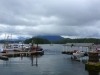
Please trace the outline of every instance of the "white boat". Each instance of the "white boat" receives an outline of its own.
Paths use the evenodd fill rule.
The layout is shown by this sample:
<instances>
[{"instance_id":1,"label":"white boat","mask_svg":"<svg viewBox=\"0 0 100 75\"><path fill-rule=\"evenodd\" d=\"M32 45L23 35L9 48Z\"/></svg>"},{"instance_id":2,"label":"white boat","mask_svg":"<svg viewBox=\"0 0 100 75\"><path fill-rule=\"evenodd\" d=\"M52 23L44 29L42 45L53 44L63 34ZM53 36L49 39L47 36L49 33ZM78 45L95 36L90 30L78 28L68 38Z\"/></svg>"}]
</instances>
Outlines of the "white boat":
<instances>
[{"instance_id":1,"label":"white boat","mask_svg":"<svg viewBox=\"0 0 100 75\"><path fill-rule=\"evenodd\" d=\"M9 44L4 44L4 45L1 49L0 47L0 52L7 53L9 51L13 51L15 49Z\"/></svg>"},{"instance_id":2,"label":"white boat","mask_svg":"<svg viewBox=\"0 0 100 75\"><path fill-rule=\"evenodd\" d=\"M77 59L84 56L85 52L81 52L83 51L79 52L73 53L74 59Z\"/></svg>"},{"instance_id":3,"label":"white boat","mask_svg":"<svg viewBox=\"0 0 100 75\"><path fill-rule=\"evenodd\" d=\"M27 48L24 44L23 42L18 42L20 43L15 43L10 45L12 46L14 50L25 50Z\"/></svg>"},{"instance_id":4,"label":"white boat","mask_svg":"<svg viewBox=\"0 0 100 75\"><path fill-rule=\"evenodd\" d=\"M11 35L7 35L7 37L5 33L5 37L4 40L5 38L4 45L3 44L2 48L0 48L0 52L7 52L13 50L15 49L12 47L10 42L8 41L11 40L12 36L12 33ZM11 37L11 38L10 39L10 37Z\"/></svg>"}]
</instances>

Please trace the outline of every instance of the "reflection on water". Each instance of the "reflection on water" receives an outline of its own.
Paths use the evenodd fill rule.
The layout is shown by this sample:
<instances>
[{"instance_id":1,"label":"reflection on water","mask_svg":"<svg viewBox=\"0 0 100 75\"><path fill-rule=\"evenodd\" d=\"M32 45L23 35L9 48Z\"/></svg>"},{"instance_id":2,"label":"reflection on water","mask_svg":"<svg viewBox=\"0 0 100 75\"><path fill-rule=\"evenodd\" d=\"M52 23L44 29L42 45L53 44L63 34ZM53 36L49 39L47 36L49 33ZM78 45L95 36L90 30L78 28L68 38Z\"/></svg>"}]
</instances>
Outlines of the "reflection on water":
<instances>
[{"instance_id":1,"label":"reflection on water","mask_svg":"<svg viewBox=\"0 0 100 75\"><path fill-rule=\"evenodd\" d=\"M53 44L53 46L50 46L50 43L49 45L45 44L47 45L41 45L44 49L44 55L41 56L41 55L36 56L36 55L24 57L17 57L13 58L15 57L9 58L9 60L8 61L0 60L0 72L1 72L0 74L3 75L99 75L100 73L98 72L93 72L85 70L85 64L88 60L87 61L88 57L84 57L79 60L78 61L74 60L71 59L71 55L61 54L63 48L62 45L57 45Z\"/></svg>"},{"instance_id":2,"label":"reflection on water","mask_svg":"<svg viewBox=\"0 0 100 75\"><path fill-rule=\"evenodd\" d=\"M2 62L0 64L2 64L4 68L5 67L11 67L12 64L25 64L27 63L23 61L27 60L31 62L29 63L28 61L27 64L30 64L32 66L38 66L38 58L39 58L43 55L32 55L28 57L22 57L24 56L18 57L9 58L9 60L2 60Z\"/></svg>"},{"instance_id":3,"label":"reflection on water","mask_svg":"<svg viewBox=\"0 0 100 75\"><path fill-rule=\"evenodd\" d=\"M88 75L99 75L99 72L97 71L88 71Z\"/></svg>"},{"instance_id":4,"label":"reflection on water","mask_svg":"<svg viewBox=\"0 0 100 75\"><path fill-rule=\"evenodd\" d=\"M32 60L31 65L34 66L35 65L38 66L38 55L32 55L31 58L31 62ZM35 64L33 64L34 59L36 61Z\"/></svg>"}]
</instances>

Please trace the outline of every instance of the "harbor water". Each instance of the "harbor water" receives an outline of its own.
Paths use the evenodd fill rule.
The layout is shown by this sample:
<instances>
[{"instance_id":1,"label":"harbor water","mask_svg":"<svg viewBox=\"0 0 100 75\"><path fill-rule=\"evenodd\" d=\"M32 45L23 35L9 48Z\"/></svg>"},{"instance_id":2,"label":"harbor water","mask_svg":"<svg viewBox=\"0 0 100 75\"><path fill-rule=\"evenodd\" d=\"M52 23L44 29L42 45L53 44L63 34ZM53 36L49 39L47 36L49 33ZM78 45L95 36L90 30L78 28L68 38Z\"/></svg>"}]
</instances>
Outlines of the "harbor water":
<instances>
[{"instance_id":1,"label":"harbor water","mask_svg":"<svg viewBox=\"0 0 100 75\"><path fill-rule=\"evenodd\" d=\"M81 61L78 61L71 59L71 55L64 54L60 53L63 51L63 45L59 44L53 44L52 46L49 44L40 44L44 50L44 55L33 56L19 57L12 57L8 59L10 60L0 60L0 74L3 75L100 75L100 73L98 72L89 71L85 70L85 64L88 60L87 61L87 57L84 57L79 60Z\"/></svg>"}]
</instances>

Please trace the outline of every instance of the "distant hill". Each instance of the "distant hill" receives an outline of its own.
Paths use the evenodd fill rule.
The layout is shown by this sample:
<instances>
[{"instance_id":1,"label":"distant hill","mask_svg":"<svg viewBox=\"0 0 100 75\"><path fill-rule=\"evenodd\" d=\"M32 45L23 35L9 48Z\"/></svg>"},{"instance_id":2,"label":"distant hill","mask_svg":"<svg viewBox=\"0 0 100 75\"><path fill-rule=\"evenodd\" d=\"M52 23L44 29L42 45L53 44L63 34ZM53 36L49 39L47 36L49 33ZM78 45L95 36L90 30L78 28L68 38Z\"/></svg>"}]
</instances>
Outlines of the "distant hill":
<instances>
[{"instance_id":1,"label":"distant hill","mask_svg":"<svg viewBox=\"0 0 100 75\"><path fill-rule=\"evenodd\" d=\"M64 38L60 36L50 35L46 35L48 36L34 36L37 38L43 38L49 40L59 40ZM34 38L34 37L33 36L33 38Z\"/></svg>"},{"instance_id":2,"label":"distant hill","mask_svg":"<svg viewBox=\"0 0 100 75\"><path fill-rule=\"evenodd\" d=\"M19 38L15 40L21 40L23 41L30 38L26 37L28 38L22 37L17 37Z\"/></svg>"},{"instance_id":3,"label":"distant hill","mask_svg":"<svg viewBox=\"0 0 100 75\"><path fill-rule=\"evenodd\" d=\"M11 43L18 43L22 41L24 41L29 38L19 37L17 38L19 39L12 39L14 38L10 39L4 39L0 40L0 43L8 42Z\"/></svg>"}]
</instances>

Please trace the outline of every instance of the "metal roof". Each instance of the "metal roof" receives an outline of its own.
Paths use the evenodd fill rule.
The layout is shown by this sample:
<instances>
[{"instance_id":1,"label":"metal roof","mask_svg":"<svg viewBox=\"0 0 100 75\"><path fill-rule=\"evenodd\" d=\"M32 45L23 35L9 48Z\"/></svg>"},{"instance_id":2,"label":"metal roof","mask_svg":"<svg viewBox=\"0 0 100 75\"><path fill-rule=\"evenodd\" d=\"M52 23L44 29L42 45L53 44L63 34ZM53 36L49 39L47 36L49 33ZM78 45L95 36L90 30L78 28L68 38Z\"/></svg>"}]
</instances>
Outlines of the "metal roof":
<instances>
[{"instance_id":1,"label":"metal roof","mask_svg":"<svg viewBox=\"0 0 100 75\"><path fill-rule=\"evenodd\" d=\"M76 46L85 47L89 47L94 45L94 43L67 43L62 46Z\"/></svg>"}]
</instances>

